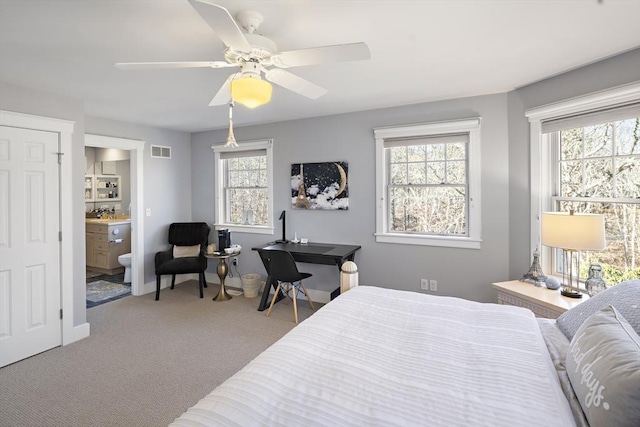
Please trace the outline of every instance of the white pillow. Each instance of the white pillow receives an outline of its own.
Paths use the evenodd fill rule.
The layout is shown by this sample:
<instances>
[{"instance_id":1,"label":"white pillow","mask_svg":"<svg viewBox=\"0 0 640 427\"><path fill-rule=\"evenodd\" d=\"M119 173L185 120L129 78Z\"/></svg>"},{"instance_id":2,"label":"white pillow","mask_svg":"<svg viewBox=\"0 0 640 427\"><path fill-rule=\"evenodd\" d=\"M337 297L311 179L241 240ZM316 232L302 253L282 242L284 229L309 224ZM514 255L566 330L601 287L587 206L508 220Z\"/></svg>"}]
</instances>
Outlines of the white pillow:
<instances>
[{"instance_id":1,"label":"white pillow","mask_svg":"<svg viewBox=\"0 0 640 427\"><path fill-rule=\"evenodd\" d=\"M591 426L640 427L640 338L631 326L613 306L609 306L591 315L579 328L572 339L566 359L566 368L572 387Z\"/></svg>"},{"instance_id":2,"label":"white pillow","mask_svg":"<svg viewBox=\"0 0 640 427\"><path fill-rule=\"evenodd\" d=\"M200 252L200 243L192 246L180 246L174 245L173 250L173 258L190 257L195 257L199 256Z\"/></svg>"}]
</instances>

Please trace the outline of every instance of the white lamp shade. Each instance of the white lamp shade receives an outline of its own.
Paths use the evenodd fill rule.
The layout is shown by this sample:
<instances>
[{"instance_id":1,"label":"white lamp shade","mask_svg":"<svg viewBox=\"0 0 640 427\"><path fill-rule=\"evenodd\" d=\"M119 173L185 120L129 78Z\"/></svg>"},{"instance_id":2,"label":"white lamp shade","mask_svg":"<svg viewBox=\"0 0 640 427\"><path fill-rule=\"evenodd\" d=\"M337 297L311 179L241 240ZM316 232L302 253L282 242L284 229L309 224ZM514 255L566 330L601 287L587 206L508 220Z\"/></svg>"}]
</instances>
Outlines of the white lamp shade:
<instances>
[{"instance_id":1,"label":"white lamp shade","mask_svg":"<svg viewBox=\"0 0 640 427\"><path fill-rule=\"evenodd\" d=\"M606 246L604 219L604 215L597 214L579 213L572 214L565 212L549 212L542 213L541 222L541 240L542 244L547 246L569 250L603 250Z\"/></svg>"}]
</instances>

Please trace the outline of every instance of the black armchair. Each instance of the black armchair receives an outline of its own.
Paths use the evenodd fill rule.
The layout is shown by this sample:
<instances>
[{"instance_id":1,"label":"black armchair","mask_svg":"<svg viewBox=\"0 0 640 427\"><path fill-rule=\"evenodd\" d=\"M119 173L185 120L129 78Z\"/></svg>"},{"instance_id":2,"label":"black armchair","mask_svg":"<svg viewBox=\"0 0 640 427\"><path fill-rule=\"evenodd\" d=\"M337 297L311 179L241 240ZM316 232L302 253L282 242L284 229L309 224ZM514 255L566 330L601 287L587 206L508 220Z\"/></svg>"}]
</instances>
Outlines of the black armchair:
<instances>
[{"instance_id":1,"label":"black armchair","mask_svg":"<svg viewBox=\"0 0 640 427\"><path fill-rule=\"evenodd\" d=\"M184 274L199 273L199 280L200 298L203 298L203 288L207 286L205 279L204 273L207 267L207 260L204 255L208 243L208 239L210 228L206 223L200 222L193 223L172 223L169 228L169 234L168 241L173 246L168 250L156 253L155 258L156 288L156 301L159 300L160 290L160 281L161 275L172 274L171 290L175 285L175 278L176 274ZM197 256L182 256L174 258L174 248L179 247L178 252L185 247L199 245L201 246L197 252Z\"/></svg>"}]
</instances>

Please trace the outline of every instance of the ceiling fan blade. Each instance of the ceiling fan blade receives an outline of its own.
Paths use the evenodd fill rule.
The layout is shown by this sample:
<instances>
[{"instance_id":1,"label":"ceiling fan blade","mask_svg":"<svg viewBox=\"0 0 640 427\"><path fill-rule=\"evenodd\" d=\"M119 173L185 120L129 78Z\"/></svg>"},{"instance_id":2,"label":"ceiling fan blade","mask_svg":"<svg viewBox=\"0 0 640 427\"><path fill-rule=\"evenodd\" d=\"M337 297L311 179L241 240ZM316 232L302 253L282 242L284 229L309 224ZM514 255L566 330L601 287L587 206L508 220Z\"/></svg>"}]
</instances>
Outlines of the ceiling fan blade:
<instances>
[{"instance_id":1,"label":"ceiling fan blade","mask_svg":"<svg viewBox=\"0 0 640 427\"><path fill-rule=\"evenodd\" d=\"M271 56L272 64L278 67L284 68L338 62L365 60L370 59L371 55L368 47L364 42L320 47L290 51L277 53Z\"/></svg>"},{"instance_id":2,"label":"ceiling fan blade","mask_svg":"<svg viewBox=\"0 0 640 427\"><path fill-rule=\"evenodd\" d=\"M289 72L281 69L276 68L274 69L266 70L265 75L266 79L287 89L312 99L316 99L327 93L326 89L319 86Z\"/></svg>"},{"instance_id":3,"label":"ceiling fan blade","mask_svg":"<svg viewBox=\"0 0 640 427\"><path fill-rule=\"evenodd\" d=\"M193 61L191 62L150 62L128 63L116 63L115 67L119 69L128 70L160 69L194 68L221 68L234 66L236 65L223 61Z\"/></svg>"},{"instance_id":4,"label":"ceiling fan blade","mask_svg":"<svg viewBox=\"0 0 640 427\"><path fill-rule=\"evenodd\" d=\"M188 0L191 5L201 16L214 32L223 42L226 46L236 51L245 52L249 52L251 48L246 38L239 27L236 22L230 14L224 7L202 0Z\"/></svg>"},{"instance_id":5,"label":"ceiling fan blade","mask_svg":"<svg viewBox=\"0 0 640 427\"><path fill-rule=\"evenodd\" d=\"M228 77L214 97L209 104L209 106L215 106L227 104L231 99L230 84L232 80L241 76L241 72L232 74Z\"/></svg>"}]
</instances>

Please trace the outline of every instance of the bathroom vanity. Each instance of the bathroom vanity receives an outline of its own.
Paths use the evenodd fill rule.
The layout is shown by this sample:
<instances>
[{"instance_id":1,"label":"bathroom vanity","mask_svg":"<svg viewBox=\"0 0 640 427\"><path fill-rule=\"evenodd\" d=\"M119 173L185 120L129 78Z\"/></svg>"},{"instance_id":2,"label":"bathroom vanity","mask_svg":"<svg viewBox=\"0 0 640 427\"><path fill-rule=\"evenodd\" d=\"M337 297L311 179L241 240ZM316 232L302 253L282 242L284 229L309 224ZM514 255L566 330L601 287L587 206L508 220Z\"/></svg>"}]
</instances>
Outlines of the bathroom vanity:
<instances>
[{"instance_id":1,"label":"bathroom vanity","mask_svg":"<svg viewBox=\"0 0 640 427\"><path fill-rule=\"evenodd\" d=\"M131 223L130 219L113 220L105 219L86 219L86 265L92 269L107 274L116 274L125 270L118 261L118 256L131 252Z\"/></svg>"}]
</instances>

